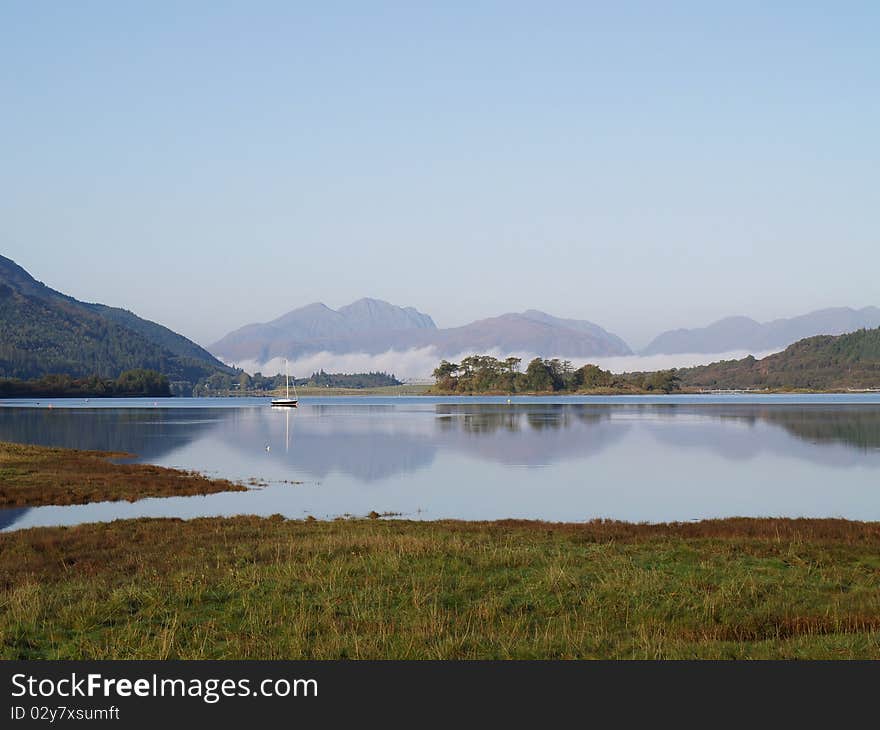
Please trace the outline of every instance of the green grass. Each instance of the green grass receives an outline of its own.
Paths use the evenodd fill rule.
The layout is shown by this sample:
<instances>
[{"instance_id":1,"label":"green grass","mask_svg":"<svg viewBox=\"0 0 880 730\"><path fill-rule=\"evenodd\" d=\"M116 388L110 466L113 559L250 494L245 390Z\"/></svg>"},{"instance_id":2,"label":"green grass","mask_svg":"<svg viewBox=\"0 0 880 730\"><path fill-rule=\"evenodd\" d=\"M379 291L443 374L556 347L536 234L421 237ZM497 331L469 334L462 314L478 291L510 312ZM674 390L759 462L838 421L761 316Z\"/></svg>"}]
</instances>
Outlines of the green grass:
<instances>
[{"instance_id":1,"label":"green grass","mask_svg":"<svg viewBox=\"0 0 880 730\"><path fill-rule=\"evenodd\" d=\"M41 528L0 535L0 655L4 658L264 658L467 658L880 658L880 525L832 520L730 520L668 525L506 523L414 522L370 520L322 522L243 517L227 519L122 521L71 528Z\"/></svg>"}]
</instances>

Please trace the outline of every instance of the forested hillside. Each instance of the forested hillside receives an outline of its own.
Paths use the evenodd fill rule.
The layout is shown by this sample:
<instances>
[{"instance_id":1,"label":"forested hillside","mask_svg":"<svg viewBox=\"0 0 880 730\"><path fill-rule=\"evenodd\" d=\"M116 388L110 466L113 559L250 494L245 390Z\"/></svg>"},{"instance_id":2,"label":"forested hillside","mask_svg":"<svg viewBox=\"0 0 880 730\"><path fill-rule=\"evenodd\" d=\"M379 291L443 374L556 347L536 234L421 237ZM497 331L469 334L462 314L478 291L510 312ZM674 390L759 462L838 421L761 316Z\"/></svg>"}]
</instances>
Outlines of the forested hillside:
<instances>
[{"instance_id":1,"label":"forested hillside","mask_svg":"<svg viewBox=\"0 0 880 730\"><path fill-rule=\"evenodd\" d=\"M783 351L758 360L751 356L740 360L718 362L710 365L677 370L683 386L693 388L769 388L829 390L853 388L880 388L880 328L862 330L838 336L817 336L798 341Z\"/></svg>"},{"instance_id":2,"label":"forested hillside","mask_svg":"<svg viewBox=\"0 0 880 730\"><path fill-rule=\"evenodd\" d=\"M29 379L54 374L82 377L116 378L124 371L146 369L162 373L171 381L193 384L215 372L234 372L194 343L158 324L144 320L125 310L81 302L43 285L12 261L0 255L0 377Z\"/></svg>"}]
</instances>

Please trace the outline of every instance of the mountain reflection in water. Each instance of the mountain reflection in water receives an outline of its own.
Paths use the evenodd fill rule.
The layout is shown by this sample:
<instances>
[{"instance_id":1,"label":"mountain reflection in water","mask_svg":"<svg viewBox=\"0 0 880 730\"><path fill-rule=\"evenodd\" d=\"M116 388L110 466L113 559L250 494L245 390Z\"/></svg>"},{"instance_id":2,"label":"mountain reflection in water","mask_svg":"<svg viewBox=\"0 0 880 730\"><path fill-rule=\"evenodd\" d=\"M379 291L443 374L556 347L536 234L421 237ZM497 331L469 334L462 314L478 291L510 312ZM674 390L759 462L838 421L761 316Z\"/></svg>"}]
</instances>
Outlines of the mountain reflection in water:
<instances>
[{"instance_id":1,"label":"mountain reflection in water","mask_svg":"<svg viewBox=\"0 0 880 730\"><path fill-rule=\"evenodd\" d=\"M818 495L848 479L854 496L870 488L880 463L880 405L652 404L421 402L417 399L388 399L384 402L303 402L296 413L263 407L54 408L0 408L0 440L132 453L139 460L240 480L254 478L273 484L304 482L297 495L266 490L261 494L166 500L161 509L190 516L194 504L203 504L204 514L265 513L270 495L284 515L318 512L323 516L357 512L361 505L398 509L400 501L426 510L428 517L522 516L582 519L600 514L661 519L671 505L662 505L662 491L690 489L675 518L698 516L727 513L740 503L743 510L756 509L757 493L743 503L744 492L756 487L784 490L809 482ZM0 511L0 530L36 519L32 511ZM726 481L735 485L734 494L718 494L712 502L708 489L720 489ZM118 516L142 513L121 505L100 509ZM39 508L40 515L70 515L66 508ZM85 516L105 513L87 505L79 510ZM831 483L827 470L848 469ZM603 497L588 501L585 489ZM768 502L763 515L782 504ZM792 505L792 515L810 512Z\"/></svg>"}]
</instances>

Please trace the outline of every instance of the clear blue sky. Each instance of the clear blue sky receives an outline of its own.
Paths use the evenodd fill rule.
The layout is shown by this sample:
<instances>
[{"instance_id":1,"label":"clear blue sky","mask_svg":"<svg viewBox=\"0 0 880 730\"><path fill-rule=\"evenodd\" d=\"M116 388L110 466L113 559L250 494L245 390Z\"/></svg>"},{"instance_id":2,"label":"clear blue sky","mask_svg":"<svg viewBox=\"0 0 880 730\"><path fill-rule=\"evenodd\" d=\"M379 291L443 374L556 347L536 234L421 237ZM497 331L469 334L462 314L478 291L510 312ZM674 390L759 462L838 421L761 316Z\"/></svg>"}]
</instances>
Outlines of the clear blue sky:
<instances>
[{"instance_id":1,"label":"clear blue sky","mask_svg":"<svg viewBox=\"0 0 880 730\"><path fill-rule=\"evenodd\" d=\"M597 322L639 346L662 328L699 325L732 313L772 319L824 306L880 304L880 56L878 3L510 3L307 3L5 2L0 7L0 248L48 284L78 297L127 307L206 343L247 322L268 319L316 299L335 307L365 295L416 306L444 326L529 307Z\"/></svg>"}]
</instances>

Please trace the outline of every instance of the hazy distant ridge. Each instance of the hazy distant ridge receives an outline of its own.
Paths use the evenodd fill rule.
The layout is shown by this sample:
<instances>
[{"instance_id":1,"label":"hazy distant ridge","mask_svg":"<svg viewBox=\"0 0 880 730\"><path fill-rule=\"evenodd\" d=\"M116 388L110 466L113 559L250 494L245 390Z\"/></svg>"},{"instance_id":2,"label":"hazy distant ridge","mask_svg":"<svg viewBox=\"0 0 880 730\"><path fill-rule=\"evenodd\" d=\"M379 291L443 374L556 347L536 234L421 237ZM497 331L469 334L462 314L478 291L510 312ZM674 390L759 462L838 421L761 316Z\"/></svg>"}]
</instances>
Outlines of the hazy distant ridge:
<instances>
[{"instance_id":1,"label":"hazy distant ridge","mask_svg":"<svg viewBox=\"0 0 880 730\"><path fill-rule=\"evenodd\" d=\"M760 323L748 317L728 317L702 328L670 330L659 335L638 354L645 355L688 353L717 353L742 350L758 353L783 348L801 339L818 335L838 335L864 328L874 328L880 326L880 307L866 307L858 310L847 307L838 307L819 310L797 317L777 319L766 323Z\"/></svg>"},{"instance_id":2,"label":"hazy distant ridge","mask_svg":"<svg viewBox=\"0 0 880 730\"><path fill-rule=\"evenodd\" d=\"M362 299L336 311L318 302L294 310L268 323L247 325L231 333L210 347L209 351L230 362L254 361L265 362L278 357L295 357L317 352L378 354L390 350L434 347L441 356L496 350L507 352L550 352L558 356L577 357L627 355L632 351L621 338L588 321L558 318L536 310L505 314L453 328L438 329L431 317L410 307L399 307L377 299Z\"/></svg>"}]
</instances>

